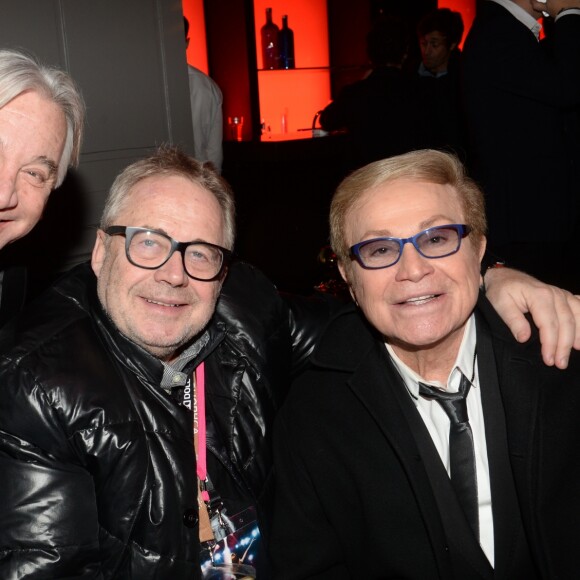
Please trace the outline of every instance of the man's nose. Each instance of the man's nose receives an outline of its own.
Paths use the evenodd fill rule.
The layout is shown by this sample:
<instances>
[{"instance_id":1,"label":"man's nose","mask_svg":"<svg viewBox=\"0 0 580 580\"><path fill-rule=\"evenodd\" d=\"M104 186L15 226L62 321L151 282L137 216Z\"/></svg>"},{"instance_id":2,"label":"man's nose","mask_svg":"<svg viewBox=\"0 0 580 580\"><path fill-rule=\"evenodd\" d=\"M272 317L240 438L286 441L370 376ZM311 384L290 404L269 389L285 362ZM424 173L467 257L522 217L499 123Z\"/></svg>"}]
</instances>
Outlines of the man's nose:
<instances>
[{"instance_id":1,"label":"man's nose","mask_svg":"<svg viewBox=\"0 0 580 580\"><path fill-rule=\"evenodd\" d=\"M6 210L15 207L18 203L18 198L16 184L16 175L11 171L6 168L0 168L0 210Z\"/></svg>"},{"instance_id":2,"label":"man's nose","mask_svg":"<svg viewBox=\"0 0 580 580\"><path fill-rule=\"evenodd\" d=\"M394 266L398 268L396 276L397 280L402 280L419 281L426 275L431 272L433 268L430 260L422 256L413 245L412 243L405 243L402 252L399 262Z\"/></svg>"},{"instance_id":3,"label":"man's nose","mask_svg":"<svg viewBox=\"0 0 580 580\"><path fill-rule=\"evenodd\" d=\"M155 279L161 282L165 282L173 286L186 286L189 282L189 278L184 268L182 255L177 251L175 251L167 262L162 266L155 270Z\"/></svg>"}]
</instances>

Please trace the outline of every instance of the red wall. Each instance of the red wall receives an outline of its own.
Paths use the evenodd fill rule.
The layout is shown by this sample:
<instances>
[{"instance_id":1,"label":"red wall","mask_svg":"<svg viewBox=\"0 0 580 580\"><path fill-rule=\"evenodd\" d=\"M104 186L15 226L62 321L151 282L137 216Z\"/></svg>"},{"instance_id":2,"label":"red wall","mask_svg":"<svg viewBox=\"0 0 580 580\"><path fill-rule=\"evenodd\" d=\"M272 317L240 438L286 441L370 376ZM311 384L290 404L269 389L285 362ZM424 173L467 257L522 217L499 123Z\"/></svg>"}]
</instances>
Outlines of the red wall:
<instances>
[{"instance_id":1,"label":"red wall","mask_svg":"<svg viewBox=\"0 0 580 580\"><path fill-rule=\"evenodd\" d=\"M208 73L208 64L206 42L205 17L204 12L203 0L182 0L183 11L184 15L188 20L190 25L189 34L190 42L187 51L187 62L206 73Z\"/></svg>"}]
</instances>

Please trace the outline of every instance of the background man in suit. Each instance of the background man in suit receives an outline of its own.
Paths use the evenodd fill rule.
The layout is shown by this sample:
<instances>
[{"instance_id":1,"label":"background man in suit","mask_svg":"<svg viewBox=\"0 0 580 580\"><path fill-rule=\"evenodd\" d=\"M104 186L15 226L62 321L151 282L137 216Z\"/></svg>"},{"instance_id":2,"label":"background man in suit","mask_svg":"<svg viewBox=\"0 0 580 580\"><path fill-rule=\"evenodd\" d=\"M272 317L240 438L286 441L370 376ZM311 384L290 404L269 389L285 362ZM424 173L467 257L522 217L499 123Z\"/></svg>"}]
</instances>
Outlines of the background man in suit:
<instances>
[{"instance_id":1,"label":"background man in suit","mask_svg":"<svg viewBox=\"0 0 580 580\"><path fill-rule=\"evenodd\" d=\"M464 27L461 14L446 8L438 8L425 15L417 26L417 34L422 59L413 71L421 97L421 102L430 109L430 122L436 135L435 147L454 152L464 158L465 154L465 135L461 106L459 77L461 52L459 46L463 35Z\"/></svg>"},{"instance_id":2,"label":"background man in suit","mask_svg":"<svg viewBox=\"0 0 580 580\"><path fill-rule=\"evenodd\" d=\"M339 260L340 270L359 309L350 306L332 321L312 359L312 367L295 385L279 415L274 441L278 488L274 517L272 551L278 578L536 578L539 570L572 578L575 564L570 559L580 527L574 495L553 494L568 459L575 486L579 462L567 456L580 436L575 416L580 404L578 359L565 374L541 364L539 345L535 340L523 347L512 338L479 292L480 264L486 245L483 195L455 157L427 149L369 164L342 181L331 203L331 241ZM564 432L550 426L568 404L576 411L565 414ZM526 529L533 544L530 549L518 505L518 494L525 499ZM543 403L559 397L564 384L567 401ZM518 463L518 479L512 477L511 460Z\"/></svg>"},{"instance_id":3,"label":"background man in suit","mask_svg":"<svg viewBox=\"0 0 580 580\"><path fill-rule=\"evenodd\" d=\"M575 255L580 203L580 74L580 2L576 0L548 0L545 4L531 0L484 0L479 3L476 17L464 44L463 62L465 107L470 138L470 153L468 159L473 177L481 184L487 197L490 248L510 264L556 284L578 291L580 287L578 268L570 269L570 247ZM541 10L547 11L555 20L546 39L539 41L541 26L537 19L542 16Z\"/></svg>"}]
</instances>

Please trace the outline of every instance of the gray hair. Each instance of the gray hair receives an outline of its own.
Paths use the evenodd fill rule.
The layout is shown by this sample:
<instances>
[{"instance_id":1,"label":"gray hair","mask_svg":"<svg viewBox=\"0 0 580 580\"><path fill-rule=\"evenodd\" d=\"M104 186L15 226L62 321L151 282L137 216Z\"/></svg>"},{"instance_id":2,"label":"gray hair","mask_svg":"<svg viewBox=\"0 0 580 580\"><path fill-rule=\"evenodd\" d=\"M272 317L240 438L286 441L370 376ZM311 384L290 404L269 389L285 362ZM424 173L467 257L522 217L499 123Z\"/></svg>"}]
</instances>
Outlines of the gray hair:
<instances>
[{"instance_id":1,"label":"gray hair","mask_svg":"<svg viewBox=\"0 0 580 580\"><path fill-rule=\"evenodd\" d=\"M436 150L419 150L371 163L355 171L340 183L332 199L330 210L330 237L331 245L339 260L348 265L349 251L345 230L348 215L367 191L399 179L405 179L452 186L456 192L463 210L465 221L472 229L472 237L478 245L486 234L487 226L484 197L482 191L472 179L467 176L464 166L456 156Z\"/></svg>"},{"instance_id":2,"label":"gray hair","mask_svg":"<svg viewBox=\"0 0 580 580\"><path fill-rule=\"evenodd\" d=\"M225 245L227 249L233 249L235 238L235 204L233 194L228 184L216 171L213 165L209 162L202 163L175 147L162 145L153 155L135 162L123 170L114 181L106 201L100 225L103 230L114 224L115 219L126 206L130 197L131 190L140 182L150 177L169 176L181 176L200 186L214 195L220 206L224 220L224 229Z\"/></svg>"},{"instance_id":3,"label":"gray hair","mask_svg":"<svg viewBox=\"0 0 580 580\"><path fill-rule=\"evenodd\" d=\"M34 91L56 104L62 111L65 117L67 125L67 133L62 155L60 160L54 187L58 187L64 179L69 166L73 167L78 164L82 138L85 110L84 101L72 78L62 70L42 65L32 57L15 50L0 50L0 108L4 107L9 102L26 91Z\"/></svg>"}]
</instances>

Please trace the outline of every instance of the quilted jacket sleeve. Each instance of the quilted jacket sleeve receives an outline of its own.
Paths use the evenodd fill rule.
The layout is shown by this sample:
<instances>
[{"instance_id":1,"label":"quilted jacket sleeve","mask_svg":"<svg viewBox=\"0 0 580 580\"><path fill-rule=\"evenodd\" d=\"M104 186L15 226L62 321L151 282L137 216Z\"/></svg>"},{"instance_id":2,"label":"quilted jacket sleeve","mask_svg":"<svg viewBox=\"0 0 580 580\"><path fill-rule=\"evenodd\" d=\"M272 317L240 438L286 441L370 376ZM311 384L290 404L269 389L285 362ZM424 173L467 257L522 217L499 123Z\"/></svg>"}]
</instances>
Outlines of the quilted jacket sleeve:
<instances>
[{"instance_id":1,"label":"quilted jacket sleeve","mask_svg":"<svg viewBox=\"0 0 580 580\"><path fill-rule=\"evenodd\" d=\"M41 387L16 363L3 360L0 368L0 578L7 580L24 578L39 579L72 577L79 578L99 578L100 563L97 512L93 479L83 465L74 460L74 453L55 409L59 404L58 400L48 402Z\"/></svg>"},{"instance_id":2,"label":"quilted jacket sleeve","mask_svg":"<svg viewBox=\"0 0 580 580\"><path fill-rule=\"evenodd\" d=\"M72 578L100 578L99 529L93 479L84 461L80 459L66 422L68 403L61 389L48 394L45 384L38 380L38 358L30 359L28 350L24 347L1 352L0 363L0 578L7 580L24 578L37 579ZM59 384L63 381L62 371L55 368L54 358L46 358L47 373ZM52 342L55 350L60 347L61 341ZM68 410L71 414L79 411L71 406ZM79 359L74 353L70 353L70 358Z\"/></svg>"},{"instance_id":3,"label":"quilted jacket sleeve","mask_svg":"<svg viewBox=\"0 0 580 580\"><path fill-rule=\"evenodd\" d=\"M98 528L92 481L87 472L77 466L64 464L35 446L0 430L0 522L0 577L6 580L21 578L47 579L67 577L84 578L99 578Z\"/></svg>"}]
</instances>

